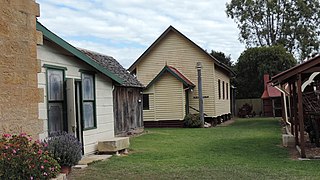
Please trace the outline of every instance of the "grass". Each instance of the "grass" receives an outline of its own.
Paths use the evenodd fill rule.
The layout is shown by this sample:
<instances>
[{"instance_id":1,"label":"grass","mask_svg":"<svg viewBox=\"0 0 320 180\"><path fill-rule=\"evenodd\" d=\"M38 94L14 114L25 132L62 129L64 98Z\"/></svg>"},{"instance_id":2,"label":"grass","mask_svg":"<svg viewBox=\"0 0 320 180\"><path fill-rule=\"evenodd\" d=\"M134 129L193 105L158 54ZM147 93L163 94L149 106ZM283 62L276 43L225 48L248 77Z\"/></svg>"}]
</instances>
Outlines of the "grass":
<instances>
[{"instance_id":1,"label":"grass","mask_svg":"<svg viewBox=\"0 0 320 180\"><path fill-rule=\"evenodd\" d=\"M277 119L269 118L252 118L248 119L239 119L231 126L203 129L146 129L147 133L141 136L130 139L131 143L131 148L129 156L113 157L109 160L96 163L83 170L79 170L73 171L70 177L72 179L320 179L320 173L319 167L320 161L301 161L289 159L290 157L288 149L281 147L280 125Z\"/></svg>"}]
</instances>

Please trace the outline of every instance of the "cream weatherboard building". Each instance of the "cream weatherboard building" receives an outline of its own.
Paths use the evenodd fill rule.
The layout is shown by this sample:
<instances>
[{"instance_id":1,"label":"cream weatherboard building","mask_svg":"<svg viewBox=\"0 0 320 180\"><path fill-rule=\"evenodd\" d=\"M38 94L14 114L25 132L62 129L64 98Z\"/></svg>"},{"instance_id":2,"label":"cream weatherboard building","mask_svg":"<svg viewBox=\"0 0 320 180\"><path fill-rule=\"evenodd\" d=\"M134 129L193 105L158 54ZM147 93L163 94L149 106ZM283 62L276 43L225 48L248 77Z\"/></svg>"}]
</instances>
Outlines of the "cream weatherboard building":
<instances>
[{"instance_id":1,"label":"cream weatherboard building","mask_svg":"<svg viewBox=\"0 0 320 180\"><path fill-rule=\"evenodd\" d=\"M176 29L170 26L129 68L129 71L136 76L141 83L146 86L144 91L143 104L144 108L143 115L145 127L162 126L167 126L180 125L186 114L191 113L197 113L199 105L198 92L197 88L198 80L196 65L198 61L202 63L202 77L204 104L204 111L206 119L221 117L231 114L231 107L230 78L235 75L227 66L221 63Z\"/></svg>"},{"instance_id":2,"label":"cream weatherboard building","mask_svg":"<svg viewBox=\"0 0 320 180\"><path fill-rule=\"evenodd\" d=\"M42 32L37 49L37 58L41 67L38 73L38 88L44 89L44 94L39 105L39 117L43 122L43 132L39 135L40 139L47 137L51 132L58 131L65 131L74 134L79 140L83 146L83 154L86 155L96 153L98 142L108 140L114 138L113 94L114 84L122 84L122 79L90 58L79 50L68 43L53 33L37 21L37 30Z\"/></svg>"}]
</instances>

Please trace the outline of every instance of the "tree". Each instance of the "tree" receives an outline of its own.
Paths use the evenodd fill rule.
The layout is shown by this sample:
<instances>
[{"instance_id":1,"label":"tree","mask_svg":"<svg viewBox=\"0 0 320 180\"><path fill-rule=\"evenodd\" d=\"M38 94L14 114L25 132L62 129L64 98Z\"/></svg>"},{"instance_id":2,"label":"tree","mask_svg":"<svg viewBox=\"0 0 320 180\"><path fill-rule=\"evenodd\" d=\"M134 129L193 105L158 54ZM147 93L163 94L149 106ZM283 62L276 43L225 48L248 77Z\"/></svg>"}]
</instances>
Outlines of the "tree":
<instances>
[{"instance_id":1,"label":"tree","mask_svg":"<svg viewBox=\"0 0 320 180\"><path fill-rule=\"evenodd\" d=\"M275 75L295 65L296 61L293 56L289 53L281 46L274 46L270 47L262 47L250 48L244 51L240 56L236 65L235 64L235 69L237 76L235 80L235 85L237 88L237 98L260 98L262 94L264 89L263 82L263 75L267 73L271 76Z\"/></svg>"},{"instance_id":2,"label":"tree","mask_svg":"<svg viewBox=\"0 0 320 180\"><path fill-rule=\"evenodd\" d=\"M219 61L223 63L229 67L231 68L232 66L231 58L230 55L227 56L222 52L211 50L210 55L212 55L214 57Z\"/></svg>"},{"instance_id":3,"label":"tree","mask_svg":"<svg viewBox=\"0 0 320 180\"><path fill-rule=\"evenodd\" d=\"M309 1L301 0L232 0L231 2L226 4L226 12L228 17L235 20L240 30L239 37L240 42L245 43L247 47L262 46L283 45L288 51L292 53L301 60L306 57L315 50L318 51L320 42L319 38L320 34L320 30L319 26L320 22L320 5L319 0L307 0Z\"/></svg>"}]
</instances>

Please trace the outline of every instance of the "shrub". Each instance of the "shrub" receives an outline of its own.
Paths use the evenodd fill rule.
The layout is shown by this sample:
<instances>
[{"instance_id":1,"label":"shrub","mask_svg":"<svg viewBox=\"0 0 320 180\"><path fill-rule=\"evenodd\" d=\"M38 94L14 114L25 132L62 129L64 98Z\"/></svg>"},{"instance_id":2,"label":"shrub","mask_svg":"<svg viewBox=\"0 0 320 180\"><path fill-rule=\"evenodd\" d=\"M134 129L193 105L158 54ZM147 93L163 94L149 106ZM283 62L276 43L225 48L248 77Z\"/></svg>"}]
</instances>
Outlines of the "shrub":
<instances>
[{"instance_id":1,"label":"shrub","mask_svg":"<svg viewBox=\"0 0 320 180\"><path fill-rule=\"evenodd\" d=\"M198 128L202 126L202 124L200 118L200 114L189 114L185 116L184 119L184 126L190 128Z\"/></svg>"},{"instance_id":2,"label":"shrub","mask_svg":"<svg viewBox=\"0 0 320 180\"><path fill-rule=\"evenodd\" d=\"M47 179L54 178L60 171L60 167L56 160L53 158L49 152L44 150L45 144L38 141L32 141L32 138L24 133L22 133L18 135L3 134L0 140L0 179Z\"/></svg>"},{"instance_id":3,"label":"shrub","mask_svg":"<svg viewBox=\"0 0 320 180\"><path fill-rule=\"evenodd\" d=\"M49 136L46 141L49 145L45 148L50 152L51 152L60 165L61 166L73 166L77 164L80 160L82 155L82 148L81 144L76 137L72 134L71 134L64 132L54 132L49 135Z\"/></svg>"}]
</instances>

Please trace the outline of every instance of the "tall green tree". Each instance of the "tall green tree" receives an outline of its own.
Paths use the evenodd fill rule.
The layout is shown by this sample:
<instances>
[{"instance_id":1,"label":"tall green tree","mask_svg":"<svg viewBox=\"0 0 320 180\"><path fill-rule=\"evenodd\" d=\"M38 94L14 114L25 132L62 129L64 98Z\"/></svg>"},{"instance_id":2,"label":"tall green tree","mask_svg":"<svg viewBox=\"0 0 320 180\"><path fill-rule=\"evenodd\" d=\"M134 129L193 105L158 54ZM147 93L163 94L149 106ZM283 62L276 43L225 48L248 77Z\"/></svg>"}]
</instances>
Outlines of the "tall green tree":
<instances>
[{"instance_id":1,"label":"tall green tree","mask_svg":"<svg viewBox=\"0 0 320 180\"><path fill-rule=\"evenodd\" d=\"M231 0L231 2L226 4L226 14L237 23L240 30L239 37L240 41L246 44L247 47L263 46L282 45L290 52L294 54L297 58L301 60L308 56L311 52L319 50L320 36L320 30L319 26L320 22L320 4L319 0Z\"/></svg>"},{"instance_id":2,"label":"tall green tree","mask_svg":"<svg viewBox=\"0 0 320 180\"><path fill-rule=\"evenodd\" d=\"M232 67L232 63L230 55L227 56L225 53L218 51L211 50L210 55L211 55L217 59L219 61L223 63L229 67L231 68Z\"/></svg>"},{"instance_id":3,"label":"tall green tree","mask_svg":"<svg viewBox=\"0 0 320 180\"><path fill-rule=\"evenodd\" d=\"M237 74L235 81L235 85L237 88L237 98L260 98L262 94L264 89L263 82L263 77L266 73L272 76L292 67L296 64L296 59L281 46L273 46L271 47L262 47L250 48L244 51L240 56L236 65L235 66L235 70Z\"/></svg>"}]
</instances>

